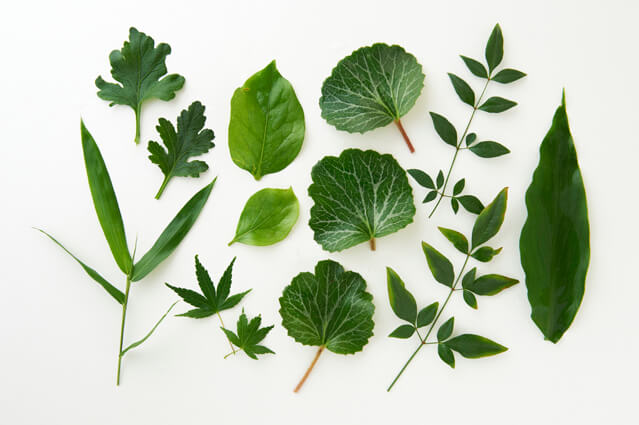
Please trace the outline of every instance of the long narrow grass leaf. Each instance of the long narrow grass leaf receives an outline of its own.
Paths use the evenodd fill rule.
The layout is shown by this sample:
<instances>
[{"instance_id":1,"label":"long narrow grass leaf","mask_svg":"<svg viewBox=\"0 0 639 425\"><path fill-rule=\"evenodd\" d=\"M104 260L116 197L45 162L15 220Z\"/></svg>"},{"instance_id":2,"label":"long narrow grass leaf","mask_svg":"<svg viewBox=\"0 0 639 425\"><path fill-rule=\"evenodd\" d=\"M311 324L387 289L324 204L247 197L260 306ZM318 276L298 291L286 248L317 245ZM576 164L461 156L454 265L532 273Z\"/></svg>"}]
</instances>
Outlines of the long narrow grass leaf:
<instances>
[{"instance_id":1,"label":"long narrow grass leaf","mask_svg":"<svg viewBox=\"0 0 639 425\"><path fill-rule=\"evenodd\" d=\"M163 321L173 308L179 301L175 301L164 314L147 334L141 339L133 343L124 349L120 355L122 357L125 353L134 348L135 348L145 342L154 332L160 324Z\"/></svg>"}]
</instances>

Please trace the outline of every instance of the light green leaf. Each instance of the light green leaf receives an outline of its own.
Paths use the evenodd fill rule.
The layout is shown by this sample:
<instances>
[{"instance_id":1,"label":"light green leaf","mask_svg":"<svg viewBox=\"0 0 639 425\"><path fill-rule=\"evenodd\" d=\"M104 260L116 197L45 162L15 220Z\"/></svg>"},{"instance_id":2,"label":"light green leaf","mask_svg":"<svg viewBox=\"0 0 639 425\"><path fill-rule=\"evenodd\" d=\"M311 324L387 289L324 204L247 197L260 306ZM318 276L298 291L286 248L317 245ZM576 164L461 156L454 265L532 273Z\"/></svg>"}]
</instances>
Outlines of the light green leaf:
<instances>
[{"instance_id":1,"label":"light green leaf","mask_svg":"<svg viewBox=\"0 0 639 425\"><path fill-rule=\"evenodd\" d=\"M132 349L137 347L146 341L154 332L160 324L166 317L178 302L178 300L172 304L164 314L156 323L148 333L141 339L129 345L129 346L122 350L120 357L123 357L126 353Z\"/></svg>"},{"instance_id":2,"label":"light green leaf","mask_svg":"<svg viewBox=\"0 0 639 425\"><path fill-rule=\"evenodd\" d=\"M231 102L231 116L229 126L229 148L232 160L239 167L248 171L258 180L264 175L277 172L288 166L296 157L301 149L305 133L304 113L292 86L278 71L274 61L252 76L233 95Z\"/></svg>"},{"instance_id":3,"label":"light green leaf","mask_svg":"<svg viewBox=\"0 0 639 425\"><path fill-rule=\"evenodd\" d=\"M430 245L425 242L422 242L422 247L428 263L428 265L435 279L439 282L449 287L452 287L455 275L452 263L442 254Z\"/></svg>"},{"instance_id":4,"label":"light green leaf","mask_svg":"<svg viewBox=\"0 0 639 425\"><path fill-rule=\"evenodd\" d=\"M489 339L473 334L463 334L446 341L446 345L453 350L456 351L464 357L469 358L480 358L499 354L507 350L507 348Z\"/></svg>"},{"instance_id":5,"label":"light green leaf","mask_svg":"<svg viewBox=\"0 0 639 425\"><path fill-rule=\"evenodd\" d=\"M339 157L326 156L313 167L311 175L313 183L307 191L315 203L311 210L310 226L314 233L315 240L326 250L331 252L339 251L367 241L374 243L374 238L382 237L400 230L413 221L415 209L411 186L409 185L406 173L392 156L387 154L383 155L371 150L365 151L350 149L342 152Z\"/></svg>"},{"instance_id":6,"label":"light green leaf","mask_svg":"<svg viewBox=\"0 0 639 425\"><path fill-rule=\"evenodd\" d=\"M387 267L387 284L389 300L392 309L396 316L412 324L415 323L417 315L417 307L416 302L412 294L406 289L403 281L392 268Z\"/></svg>"},{"instance_id":7,"label":"light green leaf","mask_svg":"<svg viewBox=\"0 0 639 425\"><path fill-rule=\"evenodd\" d=\"M472 232L472 247L473 249L481 245L489 240L497 234L503 222L506 210L507 202L508 188L504 188L489 205L486 206L479 215L476 220Z\"/></svg>"},{"instance_id":8,"label":"light green leaf","mask_svg":"<svg viewBox=\"0 0 639 425\"><path fill-rule=\"evenodd\" d=\"M272 245L284 239L290 232L299 217L299 203L292 189L278 189L266 188L257 192L248 199L240 216L234 238L228 245L238 242L249 245L262 246Z\"/></svg>"}]
</instances>

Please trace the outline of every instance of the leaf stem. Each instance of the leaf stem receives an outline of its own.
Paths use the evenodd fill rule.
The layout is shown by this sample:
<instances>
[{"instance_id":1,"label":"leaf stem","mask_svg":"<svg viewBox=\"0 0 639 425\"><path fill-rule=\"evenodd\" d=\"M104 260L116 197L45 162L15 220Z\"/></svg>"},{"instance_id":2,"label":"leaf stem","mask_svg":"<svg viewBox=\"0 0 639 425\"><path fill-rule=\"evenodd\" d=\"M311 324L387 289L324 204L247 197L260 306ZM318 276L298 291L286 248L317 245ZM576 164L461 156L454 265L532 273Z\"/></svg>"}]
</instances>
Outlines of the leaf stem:
<instances>
[{"instance_id":1,"label":"leaf stem","mask_svg":"<svg viewBox=\"0 0 639 425\"><path fill-rule=\"evenodd\" d=\"M140 113L141 105L138 105L136 109L135 110L135 118L136 130L134 142L137 144L135 145L139 144L140 138Z\"/></svg>"},{"instance_id":2,"label":"leaf stem","mask_svg":"<svg viewBox=\"0 0 639 425\"><path fill-rule=\"evenodd\" d=\"M164 179L155 197L156 200L159 200L168 182L170 177L169 176L171 175L167 175Z\"/></svg>"},{"instance_id":3,"label":"leaf stem","mask_svg":"<svg viewBox=\"0 0 639 425\"><path fill-rule=\"evenodd\" d=\"M233 354L236 354L236 350L235 350L233 345L231 341L227 335L227 339L231 348L232 351L233 352L228 355ZM216 313L220 321L222 327L225 328L226 328L223 321L219 311L216 312L218 313ZM227 356L224 357L225 359L229 356L227 355Z\"/></svg>"},{"instance_id":4,"label":"leaf stem","mask_svg":"<svg viewBox=\"0 0 639 425\"><path fill-rule=\"evenodd\" d=\"M489 75L481 93L474 106L468 122L463 133L460 138L456 146L456 150L450 165L443 185L440 194L439 198L437 202L428 217L431 218L443 199L447 185L449 181L452 170L459 152L462 148L462 144L467 134L476 112L485 93L489 83L491 80L491 75Z\"/></svg>"},{"instance_id":5,"label":"leaf stem","mask_svg":"<svg viewBox=\"0 0 639 425\"><path fill-rule=\"evenodd\" d=\"M117 369L116 386L119 386L120 382L120 377L121 363L123 352L123 346L125 323L129 296L131 281L129 274L126 279L126 284L124 298L122 305L121 329L120 336L118 355Z\"/></svg>"},{"instance_id":6,"label":"leaf stem","mask_svg":"<svg viewBox=\"0 0 639 425\"><path fill-rule=\"evenodd\" d=\"M434 344L426 341L432 332L442 313L451 298L460 279L464 271L470 257L470 252L466 256L466 257L462 267L454 283L451 287L447 297L438 312L430 326L424 338L420 340L420 344L400 370L398 374L387 389L389 393L397 381L406 369L416 355L423 346L429 344Z\"/></svg>"},{"instance_id":7,"label":"leaf stem","mask_svg":"<svg viewBox=\"0 0 639 425\"><path fill-rule=\"evenodd\" d=\"M411 153L414 153L415 151L414 147L411 142L409 137L406 132L402 124L400 119L398 119L394 121L405 141Z\"/></svg>"},{"instance_id":8,"label":"leaf stem","mask_svg":"<svg viewBox=\"0 0 639 425\"><path fill-rule=\"evenodd\" d=\"M374 237L369 240L371 250L374 251L376 250L376 242Z\"/></svg>"},{"instance_id":9,"label":"leaf stem","mask_svg":"<svg viewBox=\"0 0 639 425\"><path fill-rule=\"evenodd\" d=\"M299 392L309 375L313 369L319 358L325 348L325 346L321 345L323 346L320 346L312 362L302 378L294 390L295 393Z\"/></svg>"}]
</instances>

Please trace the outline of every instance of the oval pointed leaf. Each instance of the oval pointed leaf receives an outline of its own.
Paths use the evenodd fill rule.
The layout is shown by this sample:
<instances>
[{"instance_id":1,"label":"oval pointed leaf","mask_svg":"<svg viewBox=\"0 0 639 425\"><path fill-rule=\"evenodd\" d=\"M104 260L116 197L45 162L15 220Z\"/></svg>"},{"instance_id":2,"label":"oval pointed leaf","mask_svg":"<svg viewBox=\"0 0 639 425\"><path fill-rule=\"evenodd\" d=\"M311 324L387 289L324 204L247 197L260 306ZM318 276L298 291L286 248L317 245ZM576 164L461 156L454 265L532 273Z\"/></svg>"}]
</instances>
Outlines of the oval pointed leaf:
<instances>
[{"instance_id":1,"label":"oval pointed leaf","mask_svg":"<svg viewBox=\"0 0 639 425\"><path fill-rule=\"evenodd\" d=\"M459 97L462 101L470 106L475 107L475 96L474 92L470 86L462 79L454 74L448 73L450 79L455 91Z\"/></svg>"},{"instance_id":2,"label":"oval pointed leaf","mask_svg":"<svg viewBox=\"0 0 639 425\"><path fill-rule=\"evenodd\" d=\"M437 335L437 340L441 342L445 340L450 337L453 331L454 325L454 317L451 317L451 318L442 324L438 330Z\"/></svg>"},{"instance_id":3,"label":"oval pointed leaf","mask_svg":"<svg viewBox=\"0 0 639 425\"><path fill-rule=\"evenodd\" d=\"M148 252L134 265L131 281L139 281L152 271L174 251L190 230L195 222L208 199L216 180L215 178L213 181L198 192L187 202L165 229Z\"/></svg>"},{"instance_id":4,"label":"oval pointed leaf","mask_svg":"<svg viewBox=\"0 0 639 425\"><path fill-rule=\"evenodd\" d=\"M493 113L500 113L512 108L518 104L516 102L500 97L496 96L488 99L478 109L486 112Z\"/></svg>"},{"instance_id":5,"label":"oval pointed leaf","mask_svg":"<svg viewBox=\"0 0 639 425\"><path fill-rule=\"evenodd\" d=\"M475 214L479 214L483 211L484 207L480 200L476 197L471 195L463 195L456 198L467 211Z\"/></svg>"},{"instance_id":6,"label":"oval pointed leaf","mask_svg":"<svg viewBox=\"0 0 639 425\"><path fill-rule=\"evenodd\" d=\"M473 153L481 157L486 158L491 158L501 156L510 153L510 150L504 146L496 142L490 141L484 141L470 147L469 148Z\"/></svg>"},{"instance_id":7,"label":"oval pointed leaf","mask_svg":"<svg viewBox=\"0 0 639 425\"><path fill-rule=\"evenodd\" d=\"M496 24L490 36L486 46L485 55L489 68L490 73L501 63L503 56L503 37L501 29L499 25L500 24Z\"/></svg>"},{"instance_id":8,"label":"oval pointed leaf","mask_svg":"<svg viewBox=\"0 0 639 425\"><path fill-rule=\"evenodd\" d=\"M406 52L402 47L396 45L390 46L380 42L371 46L360 48L340 61L323 84L320 105L322 116L327 122L340 130L363 133L379 127L385 126L405 115L413 106L421 93L425 78L421 66L413 55Z\"/></svg>"},{"instance_id":9,"label":"oval pointed leaf","mask_svg":"<svg viewBox=\"0 0 639 425\"><path fill-rule=\"evenodd\" d=\"M454 280L454 271L452 263L442 254L430 245L425 242L422 242L422 247L430 269L435 279L439 282L451 288Z\"/></svg>"},{"instance_id":10,"label":"oval pointed leaf","mask_svg":"<svg viewBox=\"0 0 639 425\"><path fill-rule=\"evenodd\" d=\"M446 345L466 358L480 358L495 355L507 351L507 348L489 339L473 334L462 334L451 339L446 342Z\"/></svg>"},{"instance_id":11,"label":"oval pointed leaf","mask_svg":"<svg viewBox=\"0 0 639 425\"><path fill-rule=\"evenodd\" d=\"M437 189L439 189L443 186L444 182L444 175L442 170L440 170L437 175L436 180Z\"/></svg>"},{"instance_id":12,"label":"oval pointed leaf","mask_svg":"<svg viewBox=\"0 0 639 425\"><path fill-rule=\"evenodd\" d=\"M465 186L465 179L461 178L454 186L453 191L453 195L455 195L455 196L461 193L463 190Z\"/></svg>"},{"instance_id":13,"label":"oval pointed leaf","mask_svg":"<svg viewBox=\"0 0 639 425\"><path fill-rule=\"evenodd\" d=\"M419 311L416 324L418 328L420 328L429 325L434 319L437 313L439 306L439 302L435 302Z\"/></svg>"},{"instance_id":14,"label":"oval pointed leaf","mask_svg":"<svg viewBox=\"0 0 639 425\"><path fill-rule=\"evenodd\" d=\"M475 309L478 309L477 302L475 295L471 292L467 290L463 290L463 298L466 304L472 308Z\"/></svg>"},{"instance_id":15,"label":"oval pointed leaf","mask_svg":"<svg viewBox=\"0 0 639 425\"><path fill-rule=\"evenodd\" d=\"M240 216L234 238L228 245L238 242L249 245L262 246L272 245L282 240L287 236L298 219L299 213L299 203L292 189L278 189L266 188L257 192L248 199Z\"/></svg>"},{"instance_id":16,"label":"oval pointed leaf","mask_svg":"<svg viewBox=\"0 0 639 425\"><path fill-rule=\"evenodd\" d=\"M301 149L305 133L304 113L292 86L278 71L273 60L269 65L249 78L243 85L235 91L231 100L231 114L229 126L229 149L233 162L239 167L248 171L258 180L265 175L280 171L288 166L297 156Z\"/></svg>"},{"instance_id":17,"label":"oval pointed leaf","mask_svg":"<svg viewBox=\"0 0 639 425\"><path fill-rule=\"evenodd\" d=\"M415 327L411 325L402 325L398 327L388 336L390 337L402 339L407 339L411 337L415 332Z\"/></svg>"},{"instance_id":18,"label":"oval pointed leaf","mask_svg":"<svg viewBox=\"0 0 639 425\"><path fill-rule=\"evenodd\" d=\"M459 208L459 204L456 198L452 197L454 198L451 198L451 206L455 214L457 214Z\"/></svg>"},{"instance_id":19,"label":"oval pointed leaf","mask_svg":"<svg viewBox=\"0 0 639 425\"><path fill-rule=\"evenodd\" d=\"M469 146L473 143L474 143L477 138L477 137L476 133L471 133L467 135L465 141L467 146Z\"/></svg>"},{"instance_id":20,"label":"oval pointed leaf","mask_svg":"<svg viewBox=\"0 0 639 425\"><path fill-rule=\"evenodd\" d=\"M100 151L95 141L82 121L81 123L81 135L83 152L90 190L97 215L105 237L115 260L121 271L127 275L131 272L132 260L128 247L122 218L117 200L109 174Z\"/></svg>"},{"instance_id":21,"label":"oval pointed leaf","mask_svg":"<svg viewBox=\"0 0 639 425\"><path fill-rule=\"evenodd\" d=\"M490 204L485 207L476 219L472 232L472 247L473 249L486 242L498 233L504 219L507 203L507 198L508 188L504 188Z\"/></svg>"},{"instance_id":22,"label":"oval pointed leaf","mask_svg":"<svg viewBox=\"0 0 639 425\"><path fill-rule=\"evenodd\" d=\"M520 237L520 249L521 263L525 272L528 298L532 308L532 318L546 338L556 343L571 325L582 301L590 255L589 223L585 189L572 136L569 128L564 97L561 105L556 111L552 125L541 145L539 163L526 194L527 218Z\"/></svg>"},{"instance_id":23,"label":"oval pointed leaf","mask_svg":"<svg viewBox=\"0 0 639 425\"><path fill-rule=\"evenodd\" d=\"M387 266L387 284L389 300L392 309L396 316L412 324L415 323L417 315L417 307L416 302L412 294L405 288L405 284L393 269Z\"/></svg>"},{"instance_id":24,"label":"oval pointed leaf","mask_svg":"<svg viewBox=\"0 0 639 425\"><path fill-rule=\"evenodd\" d=\"M504 84L510 83L518 80L526 76L526 74L520 71L513 69L503 69L496 74L492 79L497 82Z\"/></svg>"},{"instance_id":25,"label":"oval pointed leaf","mask_svg":"<svg viewBox=\"0 0 639 425\"><path fill-rule=\"evenodd\" d=\"M314 233L314 239L326 250L331 252L338 251L396 232L411 223L416 212L411 188L406 173L392 156L387 154L383 155L371 150L367 151L349 149L342 152L339 157L326 156L313 167L311 174L313 182L307 191L315 203L311 210L310 226Z\"/></svg>"},{"instance_id":26,"label":"oval pointed leaf","mask_svg":"<svg viewBox=\"0 0 639 425\"><path fill-rule=\"evenodd\" d=\"M476 76L483 78L488 78L488 73L486 69L483 64L476 60L462 55L460 56L470 71Z\"/></svg>"},{"instance_id":27,"label":"oval pointed leaf","mask_svg":"<svg viewBox=\"0 0 639 425\"><path fill-rule=\"evenodd\" d=\"M438 193L436 190L432 190L426 195L423 201L423 203L427 203L432 201L436 198Z\"/></svg>"},{"instance_id":28,"label":"oval pointed leaf","mask_svg":"<svg viewBox=\"0 0 639 425\"><path fill-rule=\"evenodd\" d=\"M476 272L476 268L472 268L471 270L466 273L462 279L462 288L466 288L470 285L475 281Z\"/></svg>"},{"instance_id":29,"label":"oval pointed leaf","mask_svg":"<svg viewBox=\"0 0 639 425\"><path fill-rule=\"evenodd\" d=\"M443 116L433 112L430 112L431 117L433 122L433 126L440 137L444 142L452 146L457 146L457 133L455 127Z\"/></svg>"},{"instance_id":30,"label":"oval pointed leaf","mask_svg":"<svg viewBox=\"0 0 639 425\"><path fill-rule=\"evenodd\" d=\"M441 343L442 344L438 344L438 354L441 360L447 364L452 368L456 367L455 366L455 360L453 351L445 344Z\"/></svg>"},{"instance_id":31,"label":"oval pointed leaf","mask_svg":"<svg viewBox=\"0 0 639 425\"><path fill-rule=\"evenodd\" d=\"M408 169L407 172L417 183L423 187L430 189L434 189L435 187L434 183L432 179L428 174L421 170L417 169Z\"/></svg>"},{"instance_id":32,"label":"oval pointed leaf","mask_svg":"<svg viewBox=\"0 0 639 425\"><path fill-rule=\"evenodd\" d=\"M454 230L442 227L438 227L441 233L454 245L456 249L465 254L469 253L468 252L468 242L466 237L461 233Z\"/></svg>"},{"instance_id":33,"label":"oval pointed leaf","mask_svg":"<svg viewBox=\"0 0 639 425\"><path fill-rule=\"evenodd\" d=\"M495 256L501 252L502 248L494 249L488 246L484 246L474 251L471 256L477 260L483 262L489 262Z\"/></svg>"},{"instance_id":34,"label":"oval pointed leaf","mask_svg":"<svg viewBox=\"0 0 639 425\"><path fill-rule=\"evenodd\" d=\"M518 283L518 280L495 274L489 274L487 275L481 276L469 285L464 286L464 288L469 290L478 295L486 296L490 295L494 295Z\"/></svg>"}]
</instances>

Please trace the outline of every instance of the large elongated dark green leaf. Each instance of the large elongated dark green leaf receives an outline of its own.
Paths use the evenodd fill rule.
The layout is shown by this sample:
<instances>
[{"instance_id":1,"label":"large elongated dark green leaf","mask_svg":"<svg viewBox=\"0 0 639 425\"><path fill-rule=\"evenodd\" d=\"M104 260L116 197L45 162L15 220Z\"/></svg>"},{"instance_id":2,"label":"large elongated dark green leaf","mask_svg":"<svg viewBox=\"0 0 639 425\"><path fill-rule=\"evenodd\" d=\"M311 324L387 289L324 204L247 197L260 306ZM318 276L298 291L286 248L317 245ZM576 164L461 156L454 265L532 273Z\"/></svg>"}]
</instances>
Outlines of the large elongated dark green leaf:
<instances>
[{"instance_id":1,"label":"large elongated dark green leaf","mask_svg":"<svg viewBox=\"0 0 639 425\"><path fill-rule=\"evenodd\" d=\"M187 202L165 229L148 252L134 265L131 281L138 281L142 279L154 269L172 253L190 230L208 199L216 180L215 178L213 181L198 192Z\"/></svg>"},{"instance_id":2,"label":"large elongated dark green leaf","mask_svg":"<svg viewBox=\"0 0 639 425\"><path fill-rule=\"evenodd\" d=\"M539 163L526 194L527 218L520 237L520 250L521 262L525 273L528 298L532 308L532 318L546 338L556 343L571 325L584 295L586 275L590 257L589 224L585 190L578 162L574 143L569 127L564 96L554 116L552 125L541 145Z\"/></svg>"},{"instance_id":3,"label":"large elongated dark green leaf","mask_svg":"<svg viewBox=\"0 0 639 425\"><path fill-rule=\"evenodd\" d=\"M88 266L79 259L58 241L52 236L46 232L40 229L36 229L48 237L61 248L67 253L76 261L77 261L87 274L105 289L118 303L123 304L124 300L124 294L120 290L116 288L105 279L96 271L92 268Z\"/></svg>"},{"instance_id":4,"label":"large elongated dark green leaf","mask_svg":"<svg viewBox=\"0 0 639 425\"><path fill-rule=\"evenodd\" d=\"M117 200L109 174L97 144L82 121L81 124L81 138L88 180L95 209L104 234L118 267L127 275L131 271L132 259L128 247L122 218Z\"/></svg>"}]
</instances>

